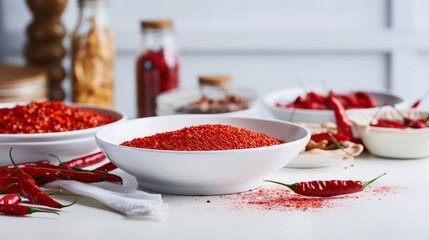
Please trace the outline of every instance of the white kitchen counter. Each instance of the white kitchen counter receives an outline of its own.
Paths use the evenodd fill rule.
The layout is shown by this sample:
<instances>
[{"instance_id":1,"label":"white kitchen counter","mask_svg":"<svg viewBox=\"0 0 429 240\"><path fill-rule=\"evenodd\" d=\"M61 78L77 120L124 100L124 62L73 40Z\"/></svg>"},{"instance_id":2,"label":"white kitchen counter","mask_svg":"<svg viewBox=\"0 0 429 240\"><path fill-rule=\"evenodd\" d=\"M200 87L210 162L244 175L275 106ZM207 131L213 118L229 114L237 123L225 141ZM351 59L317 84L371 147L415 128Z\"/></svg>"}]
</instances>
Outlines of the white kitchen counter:
<instances>
[{"instance_id":1,"label":"white kitchen counter","mask_svg":"<svg viewBox=\"0 0 429 240\"><path fill-rule=\"evenodd\" d=\"M371 190L353 195L360 198L349 197L342 199L336 199L333 207L305 211L297 210L279 211L258 209L255 205L243 204L238 209L232 200L216 197L194 197L163 195L163 199L168 205L168 218L160 223L152 220L129 218L92 199L81 197L76 205L62 210L60 216L38 213L25 217L1 216L2 239L158 239L342 239L429 239L429 231L427 220L429 216L429 159L409 160L395 160L376 158L366 154L352 162L340 161L328 168L312 169L292 169L284 168L268 178L288 182L324 179L356 179L368 180L384 172L389 174L374 183L374 187L381 186L394 186L395 192L375 193ZM124 185L138 187L135 178L120 170L113 171L124 178ZM61 202L66 203L73 200L73 196L54 196ZM264 184L269 187L274 185Z\"/></svg>"}]
</instances>

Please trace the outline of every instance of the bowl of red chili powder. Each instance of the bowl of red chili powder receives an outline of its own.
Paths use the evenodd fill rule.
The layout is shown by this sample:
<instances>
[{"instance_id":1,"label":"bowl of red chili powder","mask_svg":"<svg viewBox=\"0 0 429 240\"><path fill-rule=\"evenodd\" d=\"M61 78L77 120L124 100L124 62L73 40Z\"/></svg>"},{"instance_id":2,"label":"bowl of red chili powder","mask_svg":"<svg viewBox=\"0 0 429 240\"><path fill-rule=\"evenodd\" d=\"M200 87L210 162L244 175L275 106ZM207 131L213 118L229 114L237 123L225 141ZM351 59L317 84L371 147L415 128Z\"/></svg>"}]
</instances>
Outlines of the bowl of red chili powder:
<instances>
[{"instance_id":1,"label":"bowl of red chili powder","mask_svg":"<svg viewBox=\"0 0 429 240\"><path fill-rule=\"evenodd\" d=\"M165 193L185 195L212 195L233 193L245 191L259 186L264 178L286 165L305 147L310 137L310 131L304 127L296 124L280 121L246 118L206 115L173 115L132 120L104 127L96 135L96 141L101 149L118 167L136 177L140 186L153 191Z\"/></svg>"},{"instance_id":2,"label":"bowl of red chili powder","mask_svg":"<svg viewBox=\"0 0 429 240\"><path fill-rule=\"evenodd\" d=\"M0 165L5 165L10 164L8 154L10 147L15 147L14 154L18 162L25 162L43 160L47 160L50 154L54 154L65 160L86 155L97 149L97 145L94 137L96 131L102 127L112 123L125 120L126 116L119 112L105 108L72 104L67 104L56 101L41 101L43 102L15 103L0 104L0 155L4 157L0 159Z\"/></svg>"}]
</instances>

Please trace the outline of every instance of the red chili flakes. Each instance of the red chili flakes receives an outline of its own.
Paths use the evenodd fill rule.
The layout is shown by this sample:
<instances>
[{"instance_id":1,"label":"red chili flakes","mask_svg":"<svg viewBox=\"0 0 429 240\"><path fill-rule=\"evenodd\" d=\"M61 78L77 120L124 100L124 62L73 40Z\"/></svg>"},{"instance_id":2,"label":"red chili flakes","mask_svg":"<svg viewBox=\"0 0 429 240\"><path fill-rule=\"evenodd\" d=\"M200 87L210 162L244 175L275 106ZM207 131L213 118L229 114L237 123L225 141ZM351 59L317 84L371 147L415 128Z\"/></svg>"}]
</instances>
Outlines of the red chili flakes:
<instances>
[{"instance_id":1,"label":"red chili flakes","mask_svg":"<svg viewBox=\"0 0 429 240\"><path fill-rule=\"evenodd\" d=\"M198 151L221 150L242 149L263 147L282 144L284 141L270 137L264 134L256 133L246 129L227 125L216 124L218 125L205 124L207 125L201 125L189 127L174 131L161 133L143 138L138 138L122 143L122 146L151 149L164 150L187 151Z\"/></svg>"},{"instance_id":2,"label":"red chili flakes","mask_svg":"<svg viewBox=\"0 0 429 240\"><path fill-rule=\"evenodd\" d=\"M293 193L292 191L280 186L270 186L268 187L260 187L252 191L235 194L219 196L219 202L226 204L228 208L234 210L253 209L267 211L300 211L304 212L309 211L319 211L323 209L328 209L354 205L359 203L355 203L356 199L361 199L365 201L381 200L381 197L397 193L404 188L400 187L394 186L369 186L362 192L352 194L326 198L308 197Z\"/></svg>"},{"instance_id":3,"label":"red chili flakes","mask_svg":"<svg viewBox=\"0 0 429 240\"><path fill-rule=\"evenodd\" d=\"M43 102L32 102L27 105L19 105L13 108L4 108L0 109L0 133L12 134L64 132L69 131L78 130L96 127L110 123L114 121L113 118L91 111L75 107L68 106L59 101L47 101Z\"/></svg>"}]
</instances>

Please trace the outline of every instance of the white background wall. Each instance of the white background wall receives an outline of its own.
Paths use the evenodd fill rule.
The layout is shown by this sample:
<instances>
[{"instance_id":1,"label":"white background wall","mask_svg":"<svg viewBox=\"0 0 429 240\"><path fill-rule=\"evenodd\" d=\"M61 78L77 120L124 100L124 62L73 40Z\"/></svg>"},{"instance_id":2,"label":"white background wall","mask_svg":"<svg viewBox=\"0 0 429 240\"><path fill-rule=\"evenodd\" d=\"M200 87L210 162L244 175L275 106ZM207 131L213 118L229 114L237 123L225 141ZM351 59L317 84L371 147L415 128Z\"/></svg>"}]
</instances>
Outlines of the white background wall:
<instances>
[{"instance_id":1,"label":"white background wall","mask_svg":"<svg viewBox=\"0 0 429 240\"><path fill-rule=\"evenodd\" d=\"M429 90L429 0L232 0L121 0L110 0L110 22L116 37L117 53L115 65L116 76L115 80L116 108L125 112L131 116L135 116L135 85L134 68L135 54L140 38L139 23L141 19L162 18L174 19L177 39L181 54L182 67L181 72L181 87L193 87L197 85L197 75L205 73L229 73L233 75L235 85L258 89L261 96L271 91L292 86L299 86L302 81L308 86L320 87L324 80L329 88L340 89L356 88L371 89L391 89L413 101ZM22 50L25 40L25 29L31 18L24 0L0 0L0 58L2 62L23 64ZM78 15L77 0L69 0L63 19L70 33L76 24ZM429 109L429 97L423 106ZM65 59L64 66L69 67L69 60ZM64 44L69 45L67 38ZM69 89L67 80L65 87Z\"/></svg>"}]
</instances>

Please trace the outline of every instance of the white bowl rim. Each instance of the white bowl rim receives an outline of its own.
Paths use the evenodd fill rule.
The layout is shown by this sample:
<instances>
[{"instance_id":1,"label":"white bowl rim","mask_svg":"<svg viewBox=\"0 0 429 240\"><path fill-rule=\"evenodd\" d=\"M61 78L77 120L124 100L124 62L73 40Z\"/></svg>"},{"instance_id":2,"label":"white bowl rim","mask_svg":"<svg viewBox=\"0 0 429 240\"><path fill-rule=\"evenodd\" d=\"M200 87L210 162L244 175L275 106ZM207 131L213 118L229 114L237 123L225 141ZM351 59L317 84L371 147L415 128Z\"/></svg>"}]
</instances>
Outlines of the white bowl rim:
<instances>
[{"instance_id":1,"label":"white bowl rim","mask_svg":"<svg viewBox=\"0 0 429 240\"><path fill-rule=\"evenodd\" d=\"M22 142L0 142L0 146L10 145L14 147L17 146L32 146L51 145L65 144L70 143L70 144L74 143L93 139L93 136L92 136L87 137L74 139L56 140L50 141L42 141Z\"/></svg>"},{"instance_id":2,"label":"white bowl rim","mask_svg":"<svg viewBox=\"0 0 429 240\"><path fill-rule=\"evenodd\" d=\"M101 135L103 131L108 131L110 126L105 128L101 129L96 133L95 137L97 141L101 141L106 144L123 149L128 150L132 150L146 152L166 153L171 154L222 154L229 153L247 151L245 152L254 151L270 151L277 148L280 148L287 144L289 145L294 145L299 144L299 142L306 138L310 139L311 133L309 129L305 127L298 124L286 121L266 119L262 119L242 117L237 117L219 116L207 114L200 114L196 115L188 114L182 115L175 115L161 116L142 118L125 121L114 125L118 125L133 121L141 121L142 119L157 118L173 118L182 117L180 118L193 117L197 118L202 117L208 117L224 119L226 118L233 119L240 119L245 120L247 119L259 121L263 121L276 122L291 125L303 129L306 133L304 137L295 140L290 142L286 142L281 144L261 147L255 148L235 149L227 150L220 150L198 151L187 151L165 150L149 149L124 146L117 144L112 143L102 139L99 135Z\"/></svg>"},{"instance_id":3,"label":"white bowl rim","mask_svg":"<svg viewBox=\"0 0 429 240\"><path fill-rule=\"evenodd\" d=\"M275 91L267 94L263 99L263 102L266 107L272 110L281 111L306 113L312 113L331 114L333 110L325 109L327 110L309 109L283 108L277 107L268 100L274 96L286 91L301 91L304 89L297 87L293 87ZM401 100L401 102L395 104L400 104L405 102L405 100L401 97L393 93L392 91L388 90L372 90L360 89L358 90L353 91L355 92L362 91L370 93L385 94L390 95ZM375 107L371 108L349 109L346 110L346 112L352 111L351 112L378 108L379 107ZM340 93L349 92L353 92L351 91L337 91ZM321 89L314 89L316 91Z\"/></svg>"},{"instance_id":4,"label":"white bowl rim","mask_svg":"<svg viewBox=\"0 0 429 240\"><path fill-rule=\"evenodd\" d=\"M125 121L127 118L123 112L103 107L88 105L84 104L68 103L63 103L69 106L77 107L81 108L88 109L88 108L104 110L121 115L121 118L110 123L96 127L84 129L69 131L60 132L42 133L30 133L28 134L24 133L10 134L4 133L0 133L0 138L12 137L15 138L20 138L41 137L39 138L46 137L61 137L65 135L69 136L73 136L78 135L89 133L96 131L105 126L115 123ZM0 108L2 108L2 105L11 105L26 104L30 102L23 103L22 101L17 103L1 103Z\"/></svg>"}]
</instances>

